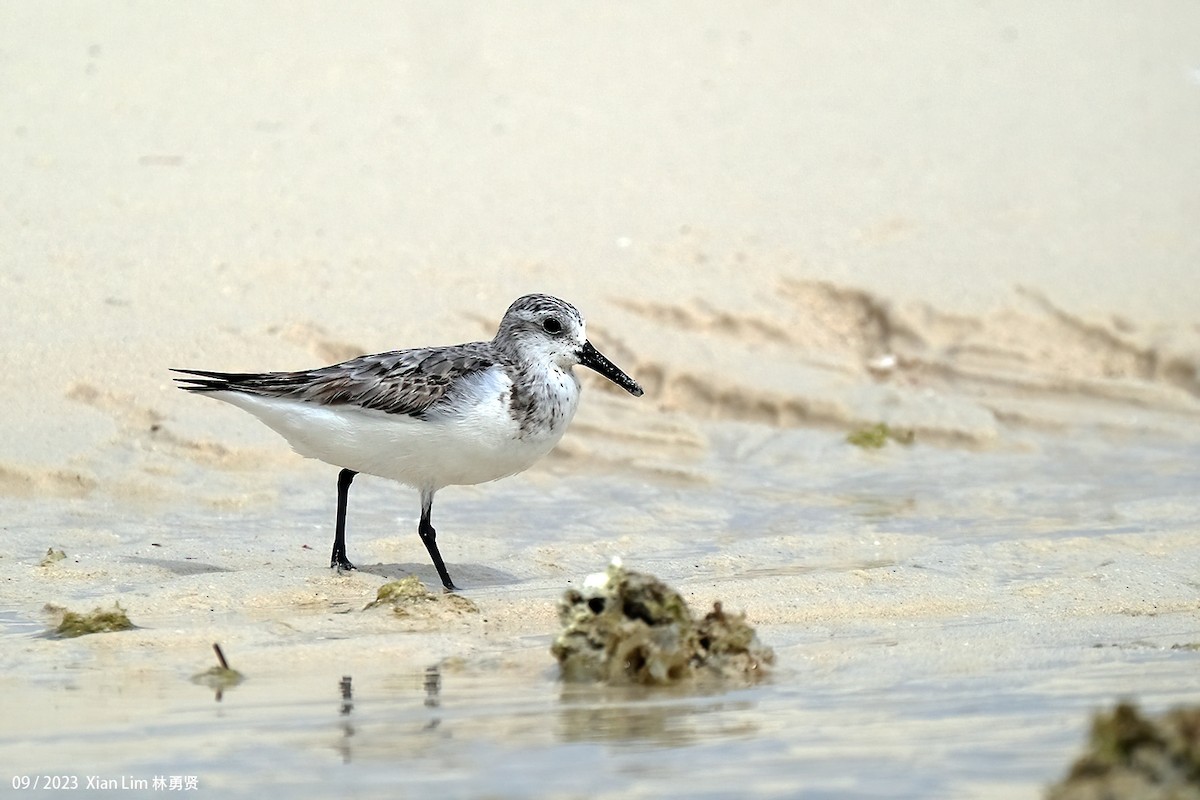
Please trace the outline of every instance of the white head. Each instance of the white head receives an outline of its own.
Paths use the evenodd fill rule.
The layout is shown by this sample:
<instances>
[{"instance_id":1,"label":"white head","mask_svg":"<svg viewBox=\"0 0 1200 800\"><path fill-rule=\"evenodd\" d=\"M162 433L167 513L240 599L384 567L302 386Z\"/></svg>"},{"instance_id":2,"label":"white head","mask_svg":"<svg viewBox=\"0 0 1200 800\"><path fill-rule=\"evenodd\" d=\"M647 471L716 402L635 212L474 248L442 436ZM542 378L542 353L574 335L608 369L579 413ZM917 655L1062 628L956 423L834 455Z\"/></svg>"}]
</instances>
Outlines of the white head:
<instances>
[{"instance_id":1,"label":"white head","mask_svg":"<svg viewBox=\"0 0 1200 800\"><path fill-rule=\"evenodd\" d=\"M549 362L568 372L576 364L591 368L636 396L641 396L644 392L638 384L601 354L587 341L584 320L576 308L563 300L545 294L531 294L519 298L511 304L500 323L493 345L520 361Z\"/></svg>"}]
</instances>

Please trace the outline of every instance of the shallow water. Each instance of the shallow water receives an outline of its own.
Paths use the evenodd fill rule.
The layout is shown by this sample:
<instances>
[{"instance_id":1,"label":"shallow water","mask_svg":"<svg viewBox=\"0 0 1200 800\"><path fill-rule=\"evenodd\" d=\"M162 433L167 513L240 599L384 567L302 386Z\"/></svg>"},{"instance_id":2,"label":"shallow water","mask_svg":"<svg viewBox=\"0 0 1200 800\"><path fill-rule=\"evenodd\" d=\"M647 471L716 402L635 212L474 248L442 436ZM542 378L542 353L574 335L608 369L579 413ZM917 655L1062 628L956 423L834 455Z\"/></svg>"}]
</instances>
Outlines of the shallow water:
<instances>
[{"instance_id":1,"label":"shallow water","mask_svg":"<svg viewBox=\"0 0 1200 800\"><path fill-rule=\"evenodd\" d=\"M1200 449L1191 441L1091 435L1028 438L1013 450L978 452L915 445L862 452L832 432L719 425L706 428L712 446L685 483L560 467L488 487L447 490L435 514L449 568L480 608L478 617L402 620L361 610L382 580L414 572L433 585L435 576L414 534L415 498L381 481L355 483L349 550L363 570L341 578L325 572L333 472L297 462L251 479L244 473L208 473L208 490L269 497L207 511L193 504L139 508L95 499L37 506L9 498L9 518L24 520L1 564L10 588L37 575L37 596L5 589L0 627L6 715L0 723L0 754L11 775L196 776L200 788L245 797L281 785L289 796L600 797L723 796L1032 797L1064 771L1083 740L1091 710L1128 696L1152 710L1200 699L1200 531ZM592 689L559 685L547 650L554 630L552 602L566 586L616 555L675 584L698 609L715 599L746 610L779 657L775 672L758 686L706 693ZM86 609L116 597L140 629L61 642L40 637L45 601ZM219 640L247 680L218 699L188 678L212 665L212 640ZM48 545L65 547L69 559L50 567L35 566Z\"/></svg>"},{"instance_id":2,"label":"shallow water","mask_svg":"<svg viewBox=\"0 0 1200 800\"><path fill-rule=\"evenodd\" d=\"M262 676L213 699L211 691L182 684L124 686L114 677L43 698L41 714L75 722L5 737L6 763L30 765L17 771L152 779L155 775L197 776L200 788L232 796L253 796L272 786L292 797L363 796L521 797L798 796L934 797L1035 796L1038 785L1061 772L1079 743L1090 710L1132 691L1150 708L1161 707L1196 687L1197 658L1148 649L1102 664L1064 661L1002 675L924 678L902 671L876 685L829 675L814 679L788 667L772 682L747 689L704 695L562 687L547 671L526 675L434 671L353 675L348 693L335 672Z\"/></svg>"}]
</instances>

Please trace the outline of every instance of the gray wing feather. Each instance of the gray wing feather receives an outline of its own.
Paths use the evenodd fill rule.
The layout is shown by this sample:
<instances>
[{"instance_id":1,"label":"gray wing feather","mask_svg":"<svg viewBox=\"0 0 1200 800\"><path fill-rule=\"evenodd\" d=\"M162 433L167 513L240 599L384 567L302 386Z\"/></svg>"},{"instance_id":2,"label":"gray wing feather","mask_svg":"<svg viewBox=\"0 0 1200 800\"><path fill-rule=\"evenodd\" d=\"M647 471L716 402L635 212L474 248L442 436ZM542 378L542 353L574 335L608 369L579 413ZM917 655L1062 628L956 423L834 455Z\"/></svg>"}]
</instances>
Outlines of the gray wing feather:
<instances>
[{"instance_id":1,"label":"gray wing feather","mask_svg":"<svg viewBox=\"0 0 1200 800\"><path fill-rule=\"evenodd\" d=\"M363 356L323 368L296 372L240 374L176 370L203 377L179 379L192 391L236 391L265 396L286 397L326 405L355 405L388 413L420 416L431 407L451 394L456 383L462 377L488 369L500 362L489 342L478 342L450 347L411 349Z\"/></svg>"}]
</instances>

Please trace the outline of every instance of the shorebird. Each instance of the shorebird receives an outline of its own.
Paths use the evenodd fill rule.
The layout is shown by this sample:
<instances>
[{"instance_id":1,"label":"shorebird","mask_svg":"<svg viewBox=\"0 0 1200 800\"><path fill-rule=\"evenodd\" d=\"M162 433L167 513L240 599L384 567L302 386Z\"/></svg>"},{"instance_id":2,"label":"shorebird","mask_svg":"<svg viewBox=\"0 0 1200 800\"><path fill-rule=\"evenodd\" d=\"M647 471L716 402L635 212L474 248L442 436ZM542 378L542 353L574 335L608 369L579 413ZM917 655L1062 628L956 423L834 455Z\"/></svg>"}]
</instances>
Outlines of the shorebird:
<instances>
[{"instance_id":1,"label":"shorebird","mask_svg":"<svg viewBox=\"0 0 1200 800\"><path fill-rule=\"evenodd\" d=\"M517 298L506 311L492 340L449 346L400 350L359 357L327 367L295 372L234 373L181 369L171 370L192 377L176 378L183 389L220 399L247 411L284 437L298 454L340 467L331 569L355 570L346 555L345 524L349 488L358 472L391 479L419 490L422 505L418 532L447 591L457 590L438 550L430 513L435 492L446 486L480 484L522 472L555 447L578 409L581 386L572 369L577 364L594 370L636 397L644 394L640 385L600 353L586 338L584 320L574 306L550 295L532 294Z\"/></svg>"}]
</instances>

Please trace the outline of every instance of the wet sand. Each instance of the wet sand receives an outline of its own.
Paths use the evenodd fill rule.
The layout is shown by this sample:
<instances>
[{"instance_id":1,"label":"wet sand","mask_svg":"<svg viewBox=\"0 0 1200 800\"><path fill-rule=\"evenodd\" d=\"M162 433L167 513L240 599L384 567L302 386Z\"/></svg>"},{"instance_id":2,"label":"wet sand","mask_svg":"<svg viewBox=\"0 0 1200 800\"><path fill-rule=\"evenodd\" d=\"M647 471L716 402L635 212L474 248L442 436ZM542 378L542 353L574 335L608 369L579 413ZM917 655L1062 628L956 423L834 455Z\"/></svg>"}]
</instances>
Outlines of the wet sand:
<instances>
[{"instance_id":1,"label":"wet sand","mask_svg":"<svg viewBox=\"0 0 1200 800\"><path fill-rule=\"evenodd\" d=\"M1038 6L947 10L848 5L626 8L527 6L502 13L361 3L352 9L129 8L8 6L0 14L0 137L11 156L0 215L4 418L0 422L0 680L7 712L0 724L1 781L47 773L107 779L195 776L199 788L237 796L285 785L290 795L631 797L672 795L1033 797L1068 766L1095 707L1129 696L1152 710L1200 699L1200 376L1200 229L1197 11L1171 2L1137 15L1113 3L1079 21ZM366 352L490 337L507 302L527 290L557 293L582 308L594 343L647 387L637 401L586 375L582 410L558 451L526 474L492 485L443 490L436 510L441 552L477 613L443 603L406 617L365 607L383 582L411 574L438 583L416 533L416 493L377 479L355 482L349 525L350 576L328 571L336 469L301 459L247 414L175 390L167 367L255 370L312 367ZM721 693L575 689L558 684L549 650L558 595L616 556L677 586L692 603L745 609L779 659L769 681ZM70 640L46 639L48 603L83 611L120 602L137 629ZM247 679L220 698L189 679L212 666L215 640ZM845 442L847 432L879 421L914 434L914 443L864 451ZM67 558L40 565L49 547Z\"/></svg>"}]
</instances>

